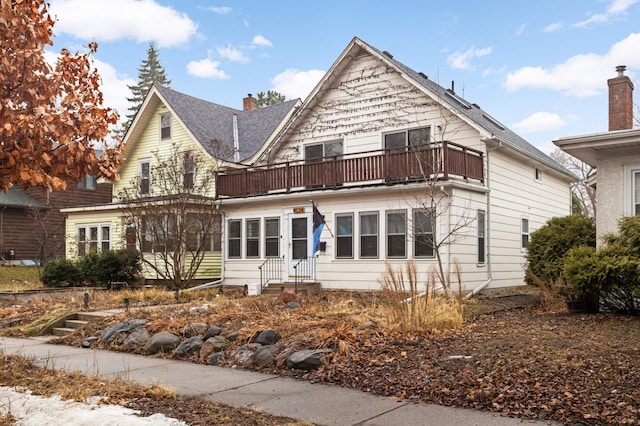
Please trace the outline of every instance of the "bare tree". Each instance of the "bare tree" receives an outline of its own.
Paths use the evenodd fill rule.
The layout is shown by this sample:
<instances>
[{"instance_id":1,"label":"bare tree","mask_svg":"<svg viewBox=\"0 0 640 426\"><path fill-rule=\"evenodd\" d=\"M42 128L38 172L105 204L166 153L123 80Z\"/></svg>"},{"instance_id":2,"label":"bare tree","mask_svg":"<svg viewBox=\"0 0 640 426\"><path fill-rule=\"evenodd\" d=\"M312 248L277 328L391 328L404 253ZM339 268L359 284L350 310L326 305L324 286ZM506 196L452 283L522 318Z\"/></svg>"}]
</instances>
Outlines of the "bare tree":
<instances>
[{"instance_id":1,"label":"bare tree","mask_svg":"<svg viewBox=\"0 0 640 426\"><path fill-rule=\"evenodd\" d=\"M557 149L549 156L573 173L578 177L578 181L572 184L571 188L574 201L578 203L577 210L582 214L589 217L595 217L596 213L596 191L595 187L591 185L591 181L595 175L596 169L565 152L559 149Z\"/></svg>"},{"instance_id":2,"label":"bare tree","mask_svg":"<svg viewBox=\"0 0 640 426\"><path fill-rule=\"evenodd\" d=\"M127 247L136 247L140 250L142 262L156 273L157 277L176 289L190 287L207 252L220 251L221 239L220 216L215 207L215 184L219 169L220 161L199 150L184 150L175 142L167 156L162 156L156 151L154 155L154 163L150 171L150 178L146 180L137 178L119 192L119 199L125 206L125 241ZM214 147L221 145L213 140Z\"/></svg>"}]
</instances>

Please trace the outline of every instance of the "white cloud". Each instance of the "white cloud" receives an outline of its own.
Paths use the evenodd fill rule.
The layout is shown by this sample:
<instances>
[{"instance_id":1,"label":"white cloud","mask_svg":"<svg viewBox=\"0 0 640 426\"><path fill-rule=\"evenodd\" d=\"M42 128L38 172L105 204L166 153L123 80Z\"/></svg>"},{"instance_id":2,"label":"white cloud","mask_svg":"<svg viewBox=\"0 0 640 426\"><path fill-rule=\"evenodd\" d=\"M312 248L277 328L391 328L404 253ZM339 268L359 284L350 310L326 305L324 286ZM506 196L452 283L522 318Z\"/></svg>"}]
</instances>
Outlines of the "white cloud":
<instances>
[{"instance_id":1,"label":"white cloud","mask_svg":"<svg viewBox=\"0 0 640 426\"><path fill-rule=\"evenodd\" d=\"M594 53L577 55L568 59L563 63L547 68L539 66L527 66L508 74L503 85L508 91L514 91L525 88L546 89L558 91L568 96L579 97L589 97L597 95L607 88L604 81L615 76L614 71L616 66L622 64L627 65L629 69L640 69L640 56L636 54L640 49L640 33L631 34L626 38L612 46L607 54L599 55Z\"/></svg>"},{"instance_id":2,"label":"white cloud","mask_svg":"<svg viewBox=\"0 0 640 426\"><path fill-rule=\"evenodd\" d=\"M326 71L317 70L300 71L296 69L287 69L287 70L275 76L271 81L274 90L282 94L288 99L300 98L304 100L310 93L324 75Z\"/></svg>"},{"instance_id":3,"label":"white cloud","mask_svg":"<svg viewBox=\"0 0 640 426\"><path fill-rule=\"evenodd\" d=\"M252 39L252 44L256 46L263 46L272 47L272 42L267 39L261 35L257 35Z\"/></svg>"},{"instance_id":4,"label":"white cloud","mask_svg":"<svg viewBox=\"0 0 640 426\"><path fill-rule=\"evenodd\" d=\"M232 8L230 7L217 7L213 6L206 9L217 14L223 15L225 14L229 14L232 10Z\"/></svg>"},{"instance_id":5,"label":"white cloud","mask_svg":"<svg viewBox=\"0 0 640 426\"><path fill-rule=\"evenodd\" d=\"M230 77L223 71L217 68L220 64L219 62L208 59L204 59L197 61L192 61L187 64L187 70L188 74L198 77L220 79L229 79Z\"/></svg>"},{"instance_id":6,"label":"white cloud","mask_svg":"<svg viewBox=\"0 0 640 426\"><path fill-rule=\"evenodd\" d=\"M544 26L543 32L551 33L554 32L561 30L564 26L564 23L562 22L556 22L551 24L550 24L545 27Z\"/></svg>"},{"instance_id":7,"label":"white cloud","mask_svg":"<svg viewBox=\"0 0 640 426\"><path fill-rule=\"evenodd\" d=\"M524 32L526 28L526 24L521 24L516 30L516 34L517 36L521 36Z\"/></svg>"},{"instance_id":8,"label":"white cloud","mask_svg":"<svg viewBox=\"0 0 640 426\"><path fill-rule=\"evenodd\" d=\"M510 126L516 130L523 133L529 133L546 131L559 129L564 127L568 122L558 115L558 114L546 112L535 112L528 117Z\"/></svg>"},{"instance_id":9,"label":"white cloud","mask_svg":"<svg viewBox=\"0 0 640 426\"><path fill-rule=\"evenodd\" d=\"M640 0L613 0L610 4L605 13L594 14L585 20L576 23L572 26L580 28L587 28L593 24L600 24L605 23L621 15L626 15L626 10L631 6Z\"/></svg>"},{"instance_id":10,"label":"white cloud","mask_svg":"<svg viewBox=\"0 0 640 426\"><path fill-rule=\"evenodd\" d=\"M477 49L476 50L475 46L463 52L460 51L452 53L447 59L447 61L453 69L468 69L472 67L470 62L473 58L480 57L488 55L492 52L492 47Z\"/></svg>"},{"instance_id":11,"label":"white cloud","mask_svg":"<svg viewBox=\"0 0 640 426\"><path fill-rule=\"evenodd\" d=\"M229 45L229 46L225 47L217 48L217 52L221 57L229 60L229 61L241 63L247 63L251 60L243 53L239 50Z\"/></svg>"},{"instance_id":12,"label":"white cloud","mask_svg":"<svg viewBox=\"0 0 640 426\"><path fill-rule=\"evenodd\" d=\"M185 44L196 34L197 26L186 14L159 4L152 0L52 0L51 5L51 12L58 20L54 28L56 33L64 33L79 39L102 41L113 41L123 39L133 39L139 42L156 42L159 48Z\"/></svg>"}]
</instances>

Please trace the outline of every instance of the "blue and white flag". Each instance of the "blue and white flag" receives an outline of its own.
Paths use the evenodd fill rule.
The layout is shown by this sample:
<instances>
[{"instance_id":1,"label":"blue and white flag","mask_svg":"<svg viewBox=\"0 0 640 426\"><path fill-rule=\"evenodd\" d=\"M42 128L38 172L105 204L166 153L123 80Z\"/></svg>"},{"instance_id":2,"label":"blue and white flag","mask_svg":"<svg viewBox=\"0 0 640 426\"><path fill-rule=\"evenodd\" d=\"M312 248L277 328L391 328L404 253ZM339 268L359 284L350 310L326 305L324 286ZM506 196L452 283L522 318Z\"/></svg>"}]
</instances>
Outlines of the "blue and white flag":
<instances>
[{"instance_id":1,"label":"blue and white flag","mask_svg":"<svg viewBox=\"0 0 640 426\"><path fill-rule=\"evenodd\" d=\"M313 204L313 248L312 255L314 256L320 249L320 237L325 223L324 216L322 216L314 203Z\"/></svg>"}]
</instances>

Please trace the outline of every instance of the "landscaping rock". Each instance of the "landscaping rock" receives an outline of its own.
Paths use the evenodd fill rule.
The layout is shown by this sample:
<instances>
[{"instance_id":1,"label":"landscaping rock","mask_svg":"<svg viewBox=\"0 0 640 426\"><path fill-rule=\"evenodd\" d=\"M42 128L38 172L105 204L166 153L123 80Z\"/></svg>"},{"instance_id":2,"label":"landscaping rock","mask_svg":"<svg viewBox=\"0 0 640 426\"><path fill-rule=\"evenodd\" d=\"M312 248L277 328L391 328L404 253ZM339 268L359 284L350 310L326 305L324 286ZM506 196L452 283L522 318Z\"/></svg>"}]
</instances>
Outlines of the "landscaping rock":
<instances>
[{"instance_id":1,"label":"landscaping rock","mask_svg":"<svg viewBox=\"0 0 640 426\"><path fill-rule=\"evenodd\" d=\"M170 352L178 346L180 342L180 337L174 334L167 331L163 331L155 334L151 337L143 349L144 353L149 354L154 354L160 352Z\"/></svg>"},{"instance_id":2,"label":"landscaping rock","mask_svg":"<svg viewBox=\"0 0 640 426\"><path fill-rule=\"evenodd\" d=\"M276 356L283 350L283 345L269 345L258 348L254 354L254 359L253 361L256 366L261 367L267 366L274 365L276 360Z\"/></svg>"},{"instance_id":3,"label":"landscaping rock","mask_svg":"<svg viewBox=\"0 0 640 426\"><path fill-rule=\"evenodd\" d=\"M327 354L333 351L329 349L308 349L293 353L287 360L287 367L292 369L313 370L317 369L324 364L324 360Z\"/></svg>"},{"instance_id":4,"label":"landscaping rock","mask_svg":"<svg viewBox=\"0 0 640 426\"><path fill-rule=\"evenodd\" d=\"M252 365L254 361L254 355L257 350L263 346L257 343L256 343L249 343L235 348L229 355L235 364L245 367L248 367Z\"/></svg>"},{"instance_id":5,"label":"landscaping rock","mask_svg":"<svg viewBox=\"0 0 640 426\"><path fill-rule=\"evenodd\" d=\"M220 352L216 352L211 354L207 360L207 363L211 365L216 365L220 363L225 361L225 357L224 353Z\"/></svg>"},{"instance_id":6,"label":"landscaping rock","mask_svg":"<svg viewBox=\"0 0 640 426\"><path fill-rule=\"evenodd\" d=\"M181 330L180 334L185 337L192 337L198 335L203 335L207 332L208 326L206 323L200 323L192 323L187 325Z\"/></svg>"},{"instance_id":7,"label":"landscaping rock","mask_svg":"<svg viewBox=\"0 0 640 426\"><path fill-rule=\"evenodd\" d=\"M98 337L96 336L90 336L82 342L81 346L84 348L89 348L98 341Z\"/></svg>"},{"instance_id":8,"label":"landscaping rock","mask_svg":"<svg viewBox=\"0 0 640 426\"><path fill-rule=\"evenodd\" d=\"M207 330L204 336L205 341L211 337L212 337L220 335L223 331L222 328L216 325L211 325Z\"/></svg>"},{"instance_id":9,"label":"landscaping rock","mask_svg":"<svg viewBox=\"0 0 640 426\"><path fill-rule=\"evenodd\" d=\"M238 332L233 332L226 336L226 339L229 341L235 341L238 337Z\"/></svg>"},{"instance_id":10,"label":"landscaping rock","mask_svg":"<svg viewBox=\"0 0 640 426\"><path fill-rule=\"evenodd\" d=\"M296 341L291 343L281 352L276 356L276 366L279 368L286 364L287 360L292 354L305 348L305 343L300 341Z\"/></svg>"},{"instance_id":11,"label":"landscaping rock","mask_svg":"<svg viewBox=\"0 0 640 426\"><path fill-rule=\"evenodd\" d=\"M203 345L203 340L201 336L198 335L188 338L178 345L178 347L173 351L172 356L176 358L180 358L188 356L199 351Z\"/></svg>"},{"instance_id":12,"label":"landscaping rock","mask_svg":"<svg viewBox=\"0 0 640 426\"><path fill-rule=\"evenodd\" d=\"M302 305L298 302L288 302L287 305L288 308L292 309L296 309L301 307Z\"/></svg>"},{"instance_id":13,"label":"landscaping rock","mask_svg":"<svg viewBox=\"0 0 640 426\"><path fill-rule=\"evenodd\" d=\"M207 358L213 353L220 352L227 348L229 344L228 340L221 336L214 336L207 339L201 346L199 355L201 360L205 360Z\"/></svg>"},{"instance_id":14,"label":"landscaping rock","mask_svg":"<svg viewBox=\"0 0 640 426\"><path fill-rule=\"evenodd\" d=\"M129 351L136 351L143 347L149 339L150 336L148 331L145 328L141 327L132 331L126 338L123 343L124 348Z\"/></svg>"},{"instance_id":15,"label":"landscaping rock","mask_svg":"<svg viewBox=\"0 0 640 426\"><path fill-rule=\"evenodd\" d=\"M277 343L281 337L279 333L273 330L269 329L261 332L258 335L255 339L255 343L258 343L262 345L271 345Z\"/></svg>"},{"instance_id":16,"label":"landscaping rock","mask_svg":"<svg viewBox=\"0 0 640 426\"><path fill-rule=\"evenodd\" d=\"M102 336L101 341L105 343L110 343L121 333L128 333L132 331L137 328L144 326L146 324L146 320L142 319L135 319L128 321L119 323L112 327L106 330Z\"/></svg>"}]
</instances>

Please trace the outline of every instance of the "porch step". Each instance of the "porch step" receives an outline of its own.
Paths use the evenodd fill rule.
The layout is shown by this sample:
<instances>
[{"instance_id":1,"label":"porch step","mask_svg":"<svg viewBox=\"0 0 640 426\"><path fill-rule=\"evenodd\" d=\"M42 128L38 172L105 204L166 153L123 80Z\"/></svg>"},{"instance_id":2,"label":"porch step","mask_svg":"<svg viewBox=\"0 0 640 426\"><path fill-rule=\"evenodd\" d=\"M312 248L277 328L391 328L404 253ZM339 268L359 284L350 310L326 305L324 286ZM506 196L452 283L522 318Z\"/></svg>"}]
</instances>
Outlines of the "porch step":
<instances>
[{"instance_id":1,"label":"porch step","mask_svg":"<svg viewBox=\"0 0 640 426\"><path fill-rule=\"evenodd\" d=\"M294 282L269 282L267 286L262 289L262 294L277 295L284 291L296 291L296 286ZM314 295L319 293L321 288L321 282L304 282L297 284L297 293L303 295Z\"/></svg>"},{"instance_id":2,"label":"porch step","mask_svg":"<svg viewBox=\"0 0 640 426\"><path fill-rule=\"evenodd\" d=\"M102 319L112 314L101 312L80 312L67 315L54 321L45 329L45 333L55 336L65 336L74 332L81 327L89 323L89 322Z\"/></svg>"}]
</instances>

